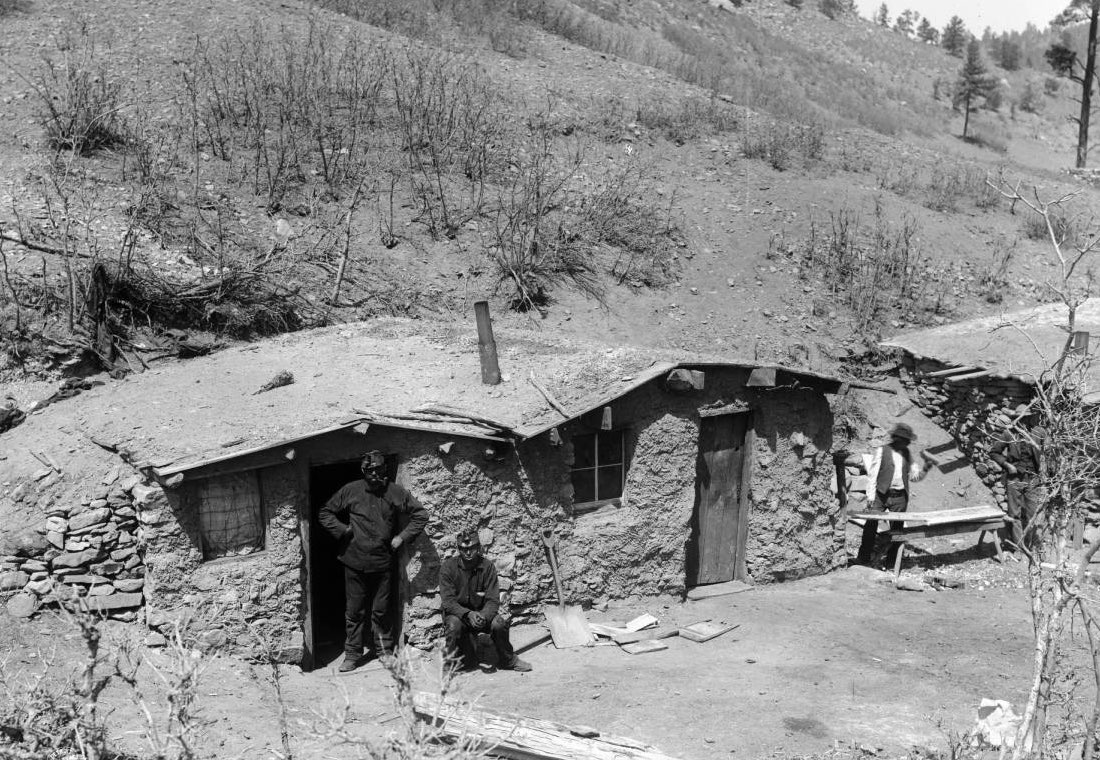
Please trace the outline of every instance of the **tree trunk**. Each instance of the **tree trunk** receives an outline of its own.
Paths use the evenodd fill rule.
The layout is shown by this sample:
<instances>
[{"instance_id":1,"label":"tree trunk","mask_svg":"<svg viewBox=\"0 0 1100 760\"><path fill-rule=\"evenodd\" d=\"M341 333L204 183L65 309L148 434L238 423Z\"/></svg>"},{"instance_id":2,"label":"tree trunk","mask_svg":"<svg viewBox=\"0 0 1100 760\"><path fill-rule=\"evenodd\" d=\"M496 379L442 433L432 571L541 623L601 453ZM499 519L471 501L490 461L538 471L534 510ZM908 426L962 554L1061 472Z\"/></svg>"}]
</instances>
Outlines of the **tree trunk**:
<instances>
[{"instance_id":1,"label":"tree trunk","mask_svg":"<svg viewBox=\"0 0 1100 760\"><path fill-rule=\"evenodd\" d=\"M1087 162L1088 144L1088 134L1091 103L1091 91L1093 84L1096 61L1098 21L1100 17L1100 0L1091 0L1090 15L1090 21L1085 68L1082 79L1082 91L1076 159L1076 168L1085 168Z\"/></svg>"},{"instance_id":2,"label":"tree trunk","mask_svg":"<svg viewBox=\"0 0 1100 760\"><path fill-rule=\"evenodd\" d=\"M971 107L971 97L969 93L967 93L965 101L965 108L963 136L964 140L968 137L968 126ZM1096 1L1100 3L1100 0Z\"/></svg>"}]
</instances>

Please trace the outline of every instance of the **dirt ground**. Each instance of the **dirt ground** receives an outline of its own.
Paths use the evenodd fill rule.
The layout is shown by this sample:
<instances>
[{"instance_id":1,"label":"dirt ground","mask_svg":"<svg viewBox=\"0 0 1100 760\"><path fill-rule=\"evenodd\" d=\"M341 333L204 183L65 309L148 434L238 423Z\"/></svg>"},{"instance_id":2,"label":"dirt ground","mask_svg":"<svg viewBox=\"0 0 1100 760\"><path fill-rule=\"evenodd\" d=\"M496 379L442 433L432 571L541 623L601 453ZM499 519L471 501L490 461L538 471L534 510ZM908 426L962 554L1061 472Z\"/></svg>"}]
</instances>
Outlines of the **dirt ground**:
<instances>
[{"instance_id":1,"label":"dirt ground","mask_svg":"<svg viewBox=\"0 0 1100 760\"><path fill-rule=\"evenodd\" d=\"M998 564L973 545L976 535L925 543L906 564L905 575L916 578L939 574L964 582L962 589L899 591L880 572L860 567L701 601L632 603L589 614L592 620L623 622L644 611L668 624L709 619L739 624L736 630L704 644L673 637L664 651L632 656L612 646L559 650L546 643L524 653L535 669L524 674L486 670L458 676L455 692L487 709L592 726L604 732L648 741L671 755L687 759L813 754L831 750L836 742L853 743L886 756L898 756L915 746L945 748L945 731L970 727L982 696L1021 703L1027 690L1030 624L1021 563ZM295 757L353 757L360 754L354 745L336 745L326 734L346 700L348 736L377 739L401 726L389 674L375 661L348 675L337 675L331 666L308 674L284 665L279 670L289 749ZM208 659L198 689L197 710L204 723L199 744L201 757L263 758L283 755L279 704L270 668L215 654ZM76 669L80 640L74 628L52 616L21 623L0 617L8 675L37 672L46 661L54 678ZM112 741L136 751L144 746L145 725L128 689L112 686L104 695ZM414 658L418 687L433 688L433 658ZM140 636L136 628L108 623L109 639ZM145 669L149 704L159 704L153 676ZM516 641L531 640L539 627L531 625L514 631ZM164 650L144 650L166 672Z\"/></svg>"}]
</instances>

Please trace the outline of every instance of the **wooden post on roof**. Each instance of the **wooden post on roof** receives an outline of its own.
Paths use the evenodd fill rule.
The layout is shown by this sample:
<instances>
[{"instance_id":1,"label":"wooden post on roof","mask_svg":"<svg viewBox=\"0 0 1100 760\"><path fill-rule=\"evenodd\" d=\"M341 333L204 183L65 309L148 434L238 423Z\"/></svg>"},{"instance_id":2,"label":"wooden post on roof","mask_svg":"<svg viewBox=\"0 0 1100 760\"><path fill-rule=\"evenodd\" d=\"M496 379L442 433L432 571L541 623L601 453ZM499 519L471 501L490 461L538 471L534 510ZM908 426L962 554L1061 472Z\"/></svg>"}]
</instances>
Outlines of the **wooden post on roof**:
<instances>
[{"instance_id":1,"label":"wooden post on roof","mask_svg":"<svg viewBox=\"0 0 1100 760\"><path fill-rule=\"evenodd\" d=\"M483 300L474 303L478 335L478 339L482 378L484 384L495 385L501 383L501 377L488 302Z\"/></svg>"}]
</instances>

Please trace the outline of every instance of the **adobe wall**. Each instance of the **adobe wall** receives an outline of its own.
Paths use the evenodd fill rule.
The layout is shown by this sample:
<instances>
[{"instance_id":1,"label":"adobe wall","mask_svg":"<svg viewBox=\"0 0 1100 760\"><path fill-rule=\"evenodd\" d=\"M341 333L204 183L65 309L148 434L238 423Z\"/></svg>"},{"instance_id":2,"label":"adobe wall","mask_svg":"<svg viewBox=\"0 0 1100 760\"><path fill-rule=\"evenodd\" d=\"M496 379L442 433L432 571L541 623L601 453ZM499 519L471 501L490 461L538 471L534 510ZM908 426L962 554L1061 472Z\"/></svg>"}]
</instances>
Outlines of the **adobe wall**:
<instances>
[{"instance_id":1,"label":"adobe wall","mask_svg":"<svg viewBox=\"0 0 1100 760\"><path fill-rule=\"evenodd\" d=\"M306 561L300 524L309 517L309 479L311 466L356 460L374 447L398 455L398 480L422 501L432 517L428 529L407 551L405 631L412 644L428 646L439 636L438 569L442 558L452 553L454 532L467 525L479 528L486 554L498 565L506 610L517 620L536 619L542 603L557 601L541 533L545 527L555 532L566 601L586 605L633 597L682 596L686 580L685 553L694 505L700 407L751 408L754 432L749 485L750 512L746 563L751 579L763 583L825 572L843 563L843 531L837 502L830 490L832 416L825 396L809 389L745 389L746 371L708 371L705 391L672 393L658 380L611 404L614 427L628 426L632 458L621 506L608 506L591 513L573 514L569 466L572 460L571 436L600 425L600 409L560 428L562 445L553 446L548 433L514 446L471 439L371 425L365 433L338 432L294 445L295 459L259 469L265 503L267 550L246 556L202 562L196 507L187 487L143 492L142 523L148 566L149 621L163 628L179 615L206 609L204 640L213 645L227 640L249 650L261 646L292 662L300 653L302 627L306 617L305 581ZM249 467L248 457L233 466Z\"/></svg>"}]
</instances>

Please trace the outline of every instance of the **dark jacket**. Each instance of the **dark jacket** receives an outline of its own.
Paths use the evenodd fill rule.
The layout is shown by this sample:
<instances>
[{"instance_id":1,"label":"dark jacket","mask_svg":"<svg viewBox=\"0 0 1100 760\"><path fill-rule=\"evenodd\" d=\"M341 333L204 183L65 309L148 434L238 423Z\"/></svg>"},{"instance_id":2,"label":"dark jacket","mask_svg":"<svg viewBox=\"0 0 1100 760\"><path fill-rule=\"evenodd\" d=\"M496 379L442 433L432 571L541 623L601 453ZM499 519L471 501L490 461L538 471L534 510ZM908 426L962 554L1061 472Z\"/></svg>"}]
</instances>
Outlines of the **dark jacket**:
<instances>
[{"instance_id":1,"label":"dark jacket","mask_svg":"<svg viewBox=\"0 0 1100 760\"><path fill-rule=\"evenodd\" d=\"M397 483L388 483L384 490L377 492L369 490L365 480L356 480L342 487L321 509L319 520L324 528L340 542L339 561L351 568L364 572L376 572L390 569L394 553L389 543L395 535L401 535L404 544L408 544L419 535L428 522L428 513L416 498Z\"/></svg>"},{"instance_id":2,"label":"dark jacket","mask_svg":"<svg viewBox=\"0 0 1100 760\"><path fill-rule=\"evenodd\" d=\"M494 564L484 557L480 557L478 563L468 570L456 556L443 561L440 572L440 594L444 615L453 615L462 619L470 611L479 611L488 619L495 617L499 609L499 591L497 573Z\"/></svg>"}]
</instances>

